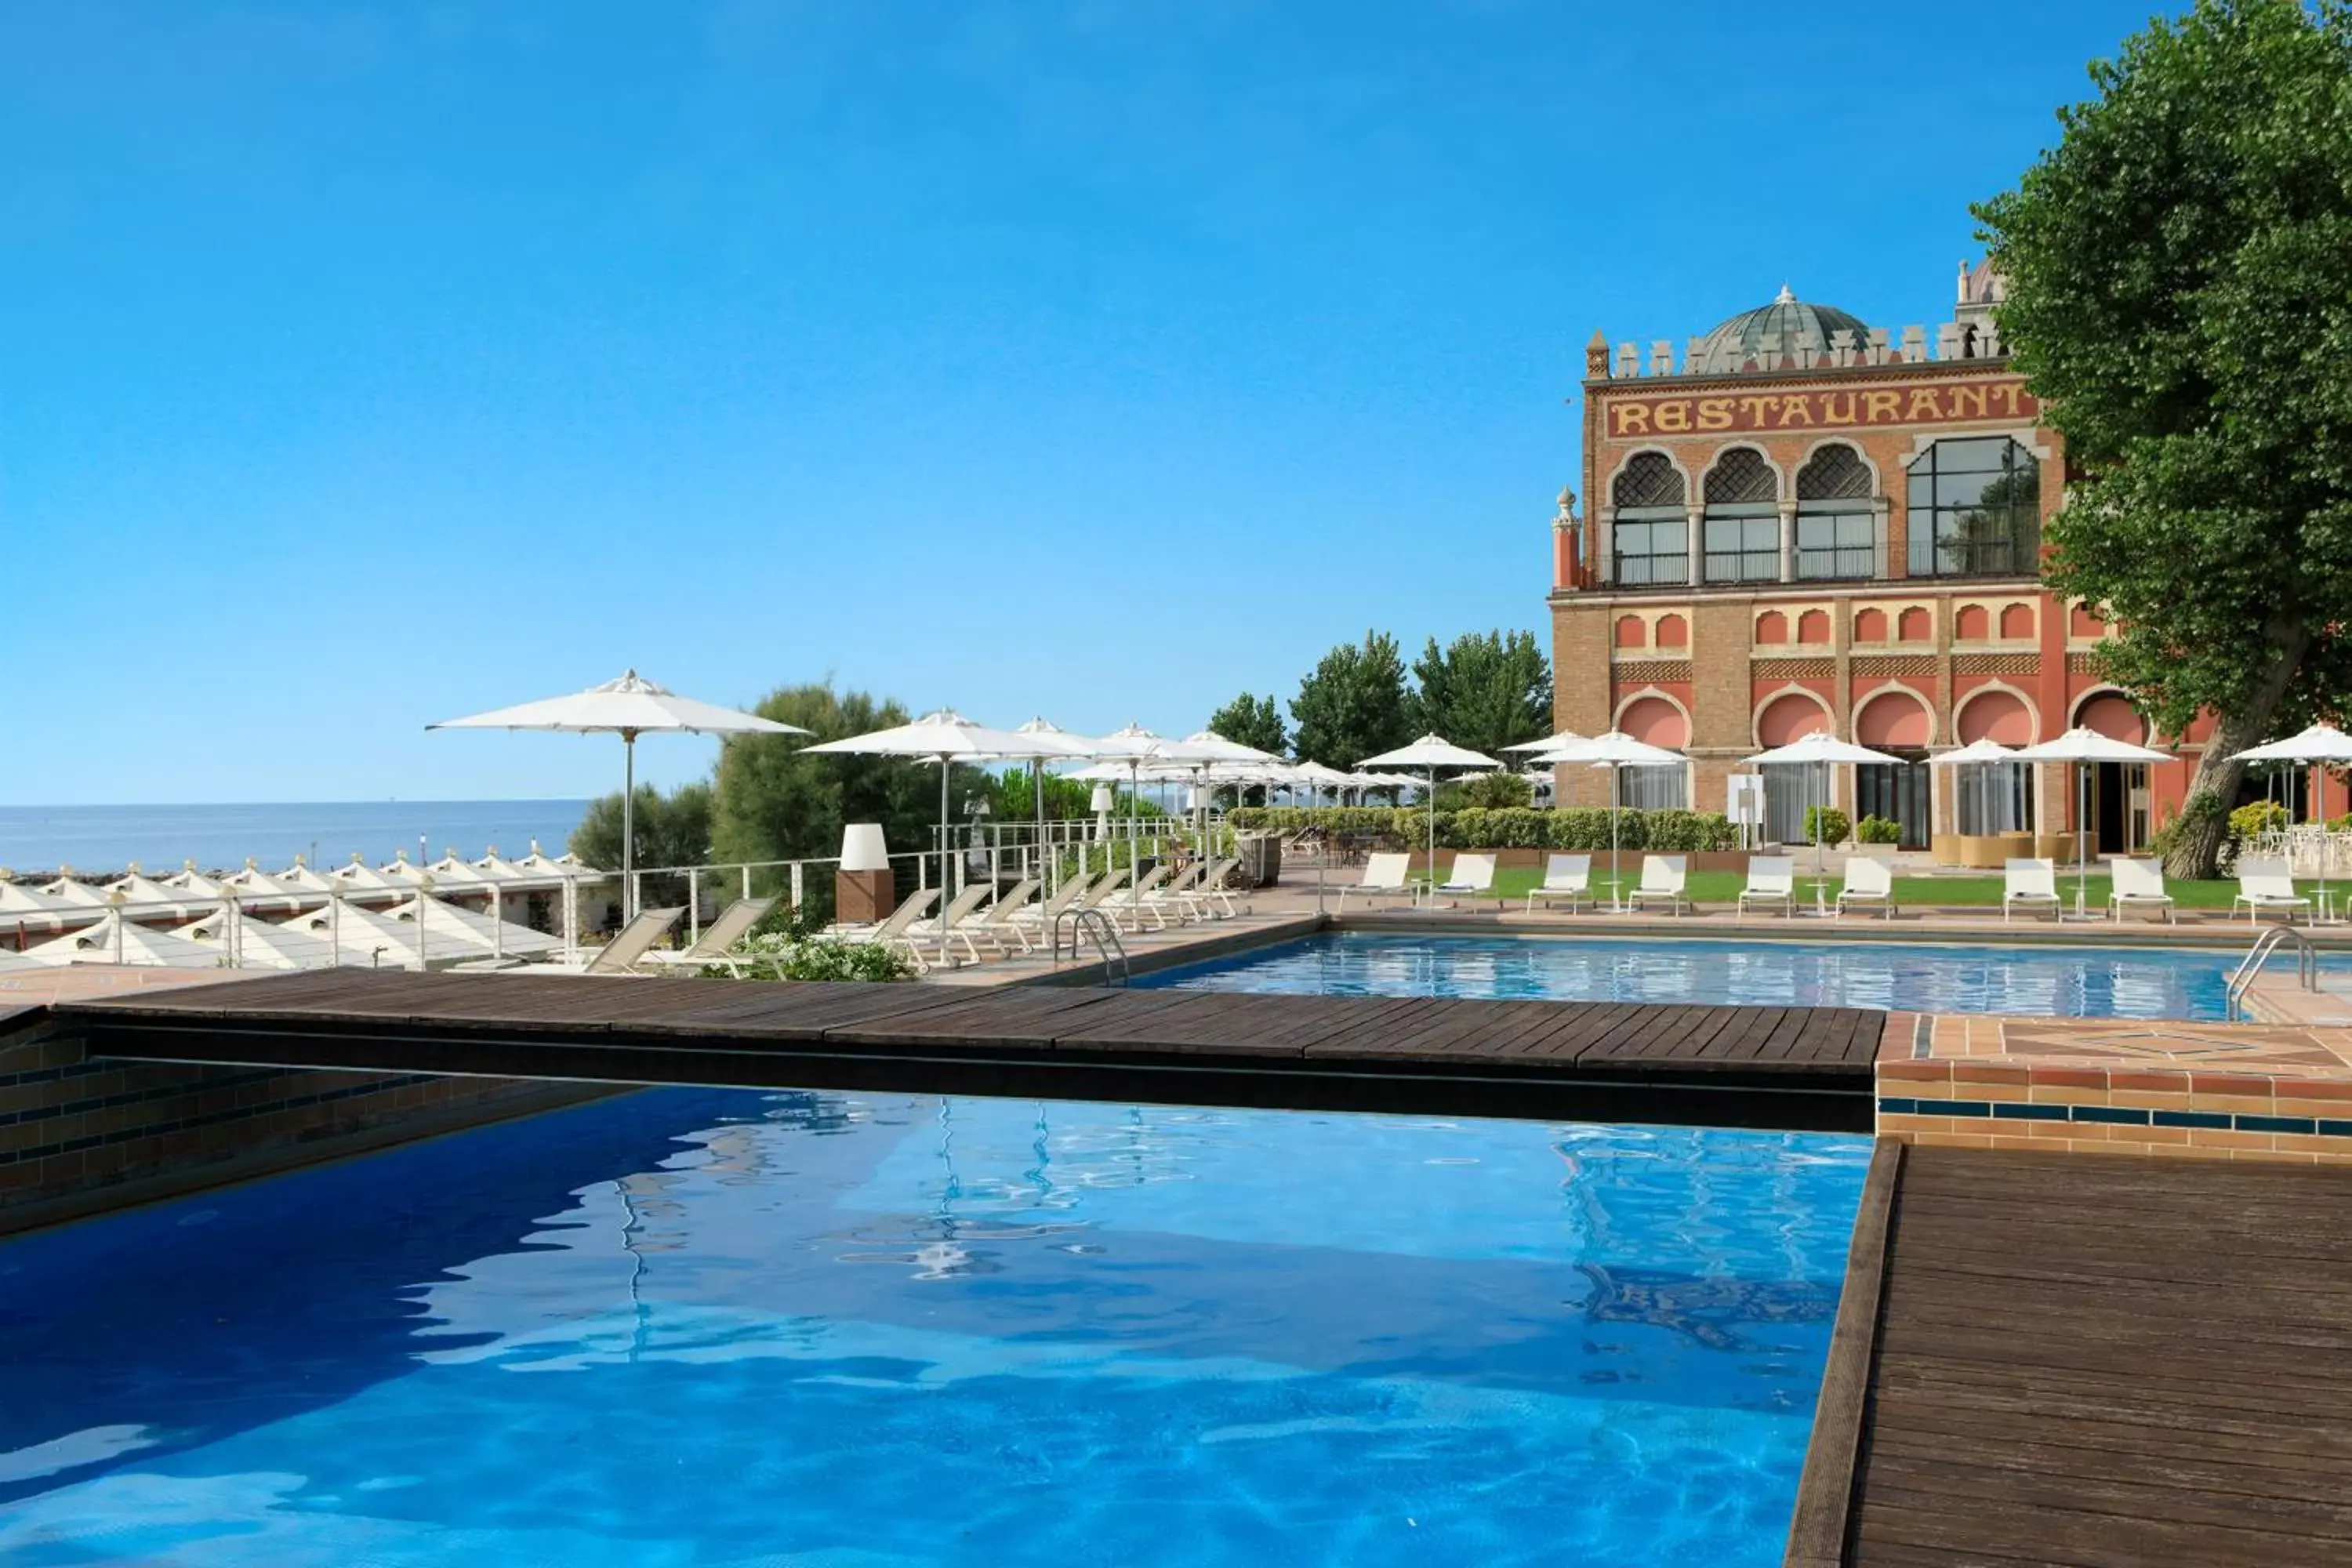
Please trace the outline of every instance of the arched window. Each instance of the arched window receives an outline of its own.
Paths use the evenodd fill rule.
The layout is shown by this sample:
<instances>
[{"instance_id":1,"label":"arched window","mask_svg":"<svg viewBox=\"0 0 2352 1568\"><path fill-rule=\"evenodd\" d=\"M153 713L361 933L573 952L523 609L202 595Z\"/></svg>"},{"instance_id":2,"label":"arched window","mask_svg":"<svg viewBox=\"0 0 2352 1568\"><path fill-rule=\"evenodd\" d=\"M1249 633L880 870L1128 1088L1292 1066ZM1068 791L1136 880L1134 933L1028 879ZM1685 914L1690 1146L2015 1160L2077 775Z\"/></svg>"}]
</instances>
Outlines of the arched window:
<instances>
[{"instance_id":1,"label":"arched window","mask_svg":"<svg viewBox=\"0 0 2352 1568\"><path fill-rule=\"evenodd\" d=\"M1612 482L1612 496L1616 516L1613 527L1613 581L1621 585L1683 584L1688 582L1687 518L1683 476L1663 454L1642 452L1630 459Z\"/></svg>"},{"instance_id":2,"label":"arched window","mask_svg":"<svg viewBox=\"0 0 2352 1568\"><path fill-rule=\"evenodd\" d=\"M2030 450L2008 437L1951 438L1935 443L1912 464L1908 484L1909 528L1908 571L1912 576L2033 576L2039 572L2040 464Z\"/></svg>"},{"instance_id":3,"label":"arched window","mask_svg":"<svg viewBox=\"0 0 2352 1568\"><path fill-rule=\"evenodd\" d=\"M1885 576L1883 539L1872 502L1873 484L1869 468L1853 447L1832 443L1818 449L1797 474L1796 577L1810 580L1861 580Z\"/></svg>"},{"instance_id":4,"label":"arched window","mask_svg":"<svg viewBox=\"0 0 2352 1568\"><path fill-rule=\"evenodd\" d=\"M1705 578L1709 583L1775 582L1780 579L1778 478L1760 454L1745 447L1726 450L1706 476L1704 523Z\"/></svg>"}]
</instances>

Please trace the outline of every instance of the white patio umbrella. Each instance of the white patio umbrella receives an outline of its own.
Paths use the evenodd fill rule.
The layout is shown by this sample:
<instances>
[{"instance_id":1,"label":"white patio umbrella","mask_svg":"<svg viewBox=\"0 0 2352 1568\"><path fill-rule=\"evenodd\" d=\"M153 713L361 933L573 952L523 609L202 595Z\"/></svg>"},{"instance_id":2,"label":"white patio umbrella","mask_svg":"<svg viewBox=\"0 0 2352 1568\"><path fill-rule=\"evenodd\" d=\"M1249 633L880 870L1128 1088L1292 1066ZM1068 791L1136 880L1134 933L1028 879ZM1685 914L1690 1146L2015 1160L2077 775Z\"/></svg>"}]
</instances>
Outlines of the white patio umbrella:
<instances>
[{"instance_id":1,"label":"white patio umbrella","mask_svg":"<svg viewBox=\"0 0 2352 1568\"><path fill-rule=\"evenodd\" d=\"M1171 743L1164 755L1171 761L1189 763L1193 771L1202 859L1213 860L1209 843L1209 792L1213 784L1231 779L1239 783L1243 775L1281 761L1272 753L1232 741L1206 728Z\"/></svg>"},{"instance_id":2,"label":"white patio umbrella","mask_svg":"<svg viewBox=\"0 0 2352 1568\"><path fill-rule=\"evenodd\" d=\"M620 678L575 694L534 701L427 725L426 729L467 728L619 734L625 746L625 786L623 794L622 902L624 920L633 914L634 823L634 746L639 734L662 732L726 734L749 733L808 734L808 731L741 711L687 699L640 677L632 668Z\"/></svg>"},{"instance_id":3,"label":"white patio umbrella","mask_svg":"<svg viewBox=\"0 0 2352 1568\"><path fill-rule=\"evenodd\" d=\"M1565 729L1540 740L1517 743L1501 748L1504 752L1536 752L1558 751L1580 742L1588 738L1580 732Z\"/></svg>"},{"instance_id":4,"label":"white patio umbrella","mask_svg":"<svg viewBox=\"0 0 2352 1568\"><path fill-rule=\"evenodd\" d=\"M2015 751L1987 737L1929 758L1930 767L1955 767L1977 766L1986 769L1986 773L1979 776L1980 792L1991 767L2016 762ZM1955 821L1958 814L1955 804Z\"/></svg>"},{"instance_id":5,"label":"white patio umbrella","mask_svg":"<svg viewBox=\"0 0 2352 1568\"><path fill-rule=\"evenodd\" d=\"M1320 787L1328 786L1338 790L1348 786L1351 775L1312 760L1304 760L1295 765L1294 772L1310 788L1310 807L1318 805Z\"/></svg>"},{"instance_id":6,"label":"white patio umbrella","mask_svg":"<svg viewBox=\"0 0 2352 1568\"><path fill-rule=\"evenodd\" d=\"M1039 731L1024 732L981 726L944 708L892 729L811 746L804 751L818 753L887 755L934 761L940 766L940 951L942 968L949 963L953 849L950 837L950 763L959 761L1072 759L1091 755L1095 742L1067 741Z\"/></svg>"},{"instance_id":7,"label":"white patio umbrella","mask_svg":"<svg viewBox=\"0 0 2352 1568\"><path fill-rule=\"evenodd\" d=\"M1096 756L1094 742L1087 738L1066 731L1040 716L1034 717L1017 728L1015 733L1040 737L1074 748L1067 753L1073 760ZM1045 862L1045 806L1043 782L1045 758L1031 759L1031 769L1034 782L1035 805L1038 838L1036 865L1041 872Z\"/></svg>"},{"instance_id":8,"label":"white patio umbrella","mask_svg":"<svg viewBox=\"0 0 2352 1568\"><path fill-rule=\"evenodd\" d=\"M1745 759L1746 764L1758 766L1801 764L1807 766L1807 805L1813 805L1813 767L1822 767L1823 785L1819 804L1827 805L1827 767L1843 764L1901 764L1902 759L1839 739L1826 730L1816 730L1793 742ZM1820 818L1810 810L1807 815L1813 817L1816 902L1818 907L1823 873Z\"/></svg>"},{"instance_id":9,"label":"white patio umbrella","mask_svg":"<svg viewBox=\"0 0 2352 1568\"><path fill-rule=\"evenodd\" d=\"M2323 721L2312 725L2294 736L2248 749L2231 760L2345 765L2352 763L2352 736ZM2327 908L2326 893L2330 841L2326 827L2324 802L2315 800L2313 806L2314 821L2320 828L2320 908Z\"/></svg>"},{"instance_id":10,"label":"white patio umbrella","mask_svg":"<svg viewBox=\"0 0 2352 1568\"><path fill-rule=\"evenodd\" d=\"M1611 731L1599 736L1578 739L1563 746L1539 752L1534 761L1544 763L1588 764L1611 769L1611 876L1612 890L1622 903L1619 840L1619 808L1622 769L1633 766L1662 766L1681 763L1685 760L1680 752L1643 742L1622 731Z\"/></svg>"},{"instance_id":11,"label":"white patio umbrella","mask_svg":"<svg viewBox=\"0 0 2352 1568\"><path fill-rule=\"evenodd\" d=\"M1453 744L1432 732L1407 746L1360 761L1359 767L1423 767L1426 772L1428 779L1428 872L1433 888L1436 881L1434 857L1435 784L1437 769L1492 769L1505 766L1500 761Z\"/></svg>"},{"instance_id":12,"label":"white patio umbrella","mask_svg":"<svg viewBox=\"0 0 2352 1568\"><path fill-rule=\"evenodd\" d=\"M2087 763L2159 763L2172 760L2171 754L2109 737L2080 725L2055 739L2016 750L2014 760L2026 763L2058 762L2074 764L2077 781L2078 888L2076 915L2085 915L2087 876L2087 771L2081 765Z\"/></svg>"}]
</instances>

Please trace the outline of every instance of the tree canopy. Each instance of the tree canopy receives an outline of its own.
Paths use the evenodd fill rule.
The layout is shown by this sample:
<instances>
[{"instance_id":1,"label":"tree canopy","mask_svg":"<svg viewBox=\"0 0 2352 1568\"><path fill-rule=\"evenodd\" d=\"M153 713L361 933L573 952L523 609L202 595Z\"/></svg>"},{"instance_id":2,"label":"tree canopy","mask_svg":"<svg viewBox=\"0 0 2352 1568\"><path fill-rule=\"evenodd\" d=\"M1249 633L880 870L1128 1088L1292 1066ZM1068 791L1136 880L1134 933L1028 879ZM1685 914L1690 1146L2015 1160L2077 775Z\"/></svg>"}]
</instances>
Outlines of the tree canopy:
<instances>
[{"instance_id":1,"label":"tree canopy","mask_svg":"<svg viewBox=\"0 0 2352 1568\"><path fill-rule=\"evenodd\" d=\"M1460 635L1442 649L1433 637L1412 668L1419 687L1413 705L1415 730L1437 733L1458 745L1494 755L1509 745L1540 738L1552 732L1553 687L1549 660L1528 631L1495 631Z\"/></svg>"},{"instance_id":2,"label":"tree canopy","mask_svg":"<svg viewBox=\"0 0 2352 1568\"><path fill-rule=\"evenodd\" d=\"M708 863L711 857L714 803L713 788L707 781L693 781L666 795L648 783L635 785L631 815L635 850L629 863L636 867L691 867ZM570 851L593 867L610 869L622 866L622 793L616 791L593 800L568 840ZM648 878L642 882L643 902L651 905L681 897L685 879Z\"/></svg>"},{"instance_id":3,"label":"tree canopy","mask_svg":"<svg viewBox=\"0 0 2352 1568\"><path fill-rule=\"evenodd\" d=\"M1305 679L1290 705L1296 726L1295 745L1297 757L1348 770L1364 759L1404 745L1413 738L1404 666L1394 637L1368 630L1361 645L1342 644L1331 649Z\"/></svg>"},{"instance_id":4,"label":"tree canopy","mask_svg":"<svg viewBox=\"0 0 2352 1568\"><path fill-rule=\"evenodd\" d=\"M2165 731L2178 736L2201 710L2217 720L2168 865L2178 875L2210 875L2241 767L2221 760L2273 731L2342 710L2352 662L2352 11L2344 0L2201 0L2184 18L2156 22L2090 71L2097 96L2061 111L2062 137L2010 191L1976 208L1990 258L2007 281L2000 331L2068 450L2069 496L2047 530L2051 588L2102 605L2120 627L2098 655L2107 675L2134 692Z\"/></svg>"},{"instance_id":5,"label":"tree canopy","mask_svg":"<svg viewBox=\"0 0 2352 1568\"><path fill-rule=\"evenodd\" d=\"M1271 694L1260 697L1244 692L1210 715L1207 728L1231 741L1281 757L1287 752L1290 739L1278 703Z\"/></svg>"}]
</instances>

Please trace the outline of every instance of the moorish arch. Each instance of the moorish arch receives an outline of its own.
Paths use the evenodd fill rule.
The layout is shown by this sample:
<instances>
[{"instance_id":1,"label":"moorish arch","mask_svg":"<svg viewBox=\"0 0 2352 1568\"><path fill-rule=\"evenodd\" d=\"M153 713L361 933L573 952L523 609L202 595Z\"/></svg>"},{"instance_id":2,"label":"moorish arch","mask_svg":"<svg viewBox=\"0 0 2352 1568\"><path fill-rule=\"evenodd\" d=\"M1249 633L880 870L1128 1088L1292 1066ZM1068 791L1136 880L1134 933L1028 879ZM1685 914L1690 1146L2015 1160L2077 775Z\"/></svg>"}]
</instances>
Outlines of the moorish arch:
<instances>
[{"instance_id":1,"label":"moorish arch","mask_svg":"<svg viewBox=\"0 0 2352 1568\"><path fill-rule=\"evenodd\" d=\"M1629 696L1620 704L1613 725L1617 730L1648 744L1681 751L1689 744L1692 725L1686 707L1670 694L1653 688Z\"/></svg>"},{"instance_id":2,"label":"moorish arch","mask_svg":"<svg viewBox=\"0 0 2352 1568\"><path fill-rule=\"evenodd\" d=\"M2153 731L2144 714L2122 689L2107 686L2084 694L2074 704L2073 722L2075 727L2087 728L2111 739L2143 745L2148 744Z\"/></svg>"},{"instance_id":3,"label":"moorish arch","mask_svg":"<svg viewBox=\"0 0 2352 1568\"><path fill-rule=\"evenodd\" d=\"M1817 731L1834 733L1834 719L1828 704L1818 693L1793 685L1776 692L1759 706L1754 720L1755 740L1759 748L1768 749L1788 744Z\"/></svg>"},{"instance_id":4,"label":"moorish arch","mask_svg":"<svg viewBox=\"0 0 2352 1568\"><path fill-rule=\"evenodd\" d=\"M1963 745L1985 739L2013 748L2032 744L2039 730L2037 716L2029 697L2015 689L2000 683L1977 688L1964 696L1956 710L1953 721L1956 738Z\"/></svg>"},{"instance_id":5,"label":"moorish arch","mask_svg":"<svg viewBox=\"0 0 2352 1568\"><path fill-rule=\"evenodd\" d=\"M1924 696L1906 686L1883 686L1865 697L1854 713L1854 741L1866 747L1882 750L1921 750L1932 743L1934 736L1934 709Z\"/></svg>"},{"instance_id":6,"label":"moorish arch","mask_svg":"<svg viewBox=\"0 0 2352 1568\"><path fill-rule=\"evenodd\" d=\"M1959 642L1979 642L1990 640L1991 621L1987 607L1981 604L1970 603L1960 605L1956 612L1954 622L1954 639Z\"/></svg>"},{"instance_id":7,"label":"moorish arch","mask_svg":"<svg viewBox=\"0 0 2352 1568\"><path fill-rule=\"evenodd\" d=\"M1641 616L1630 614L1619 616L1614 624L1613 638L1614 646L1620 648L1638 648L1645 647L1648 639L1646 624Z\"/></svg>"}]
</instances>

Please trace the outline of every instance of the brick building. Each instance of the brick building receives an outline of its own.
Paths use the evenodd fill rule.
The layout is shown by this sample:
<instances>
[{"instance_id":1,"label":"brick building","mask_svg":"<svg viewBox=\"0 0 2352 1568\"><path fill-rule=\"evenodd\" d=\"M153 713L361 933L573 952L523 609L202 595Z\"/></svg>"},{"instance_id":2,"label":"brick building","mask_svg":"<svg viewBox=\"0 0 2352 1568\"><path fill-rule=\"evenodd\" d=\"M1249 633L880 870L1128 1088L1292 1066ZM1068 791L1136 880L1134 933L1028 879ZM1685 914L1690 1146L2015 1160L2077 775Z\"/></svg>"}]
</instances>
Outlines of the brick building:
<instances>
[{"instance_id":1,"label":"brick building","mask_svg":"<svg viewBox=\"0 0 2352 1568\"><path fill-rule=\"evenodd\" d=\"M2037 577L2042 521L2059 505L2064 476L2062 443L2008 362L1990 316L2000 283L1986 268L1963 268L1953 320L1895 333L1790 293L1689 340L1678 362L1671 342L1610 346L1597 331L1586 352L1581 519L1563 494L1556 524L1552 619L1559 724L1589 734L1614 727L1689 755L1688 765L1627 773L1626 804L1721 810L1738 760L1820 728L1906 760L1902 765L1836 769L1835 804L1902 823L1906 846L1989 856L2019 844L1963 846L1958 836L2055 835L2073 831L2074 813L2063 768L1936 769L1928 757L1982 737L2019 746L2079 725L2163 746L2130 700L2091 673L2089 653L2105 631L2096 614L2043 593ZM2200 747L2192 731L2177 763L2096 770L2088 815L2096 852L2138 849L2183 796ZM1766 771L1767 840L1801 842L1804 784ZM1607 776L1567 769L1561 799L1595 805L1606 799Z\"/></svg>"}]
</instances>

